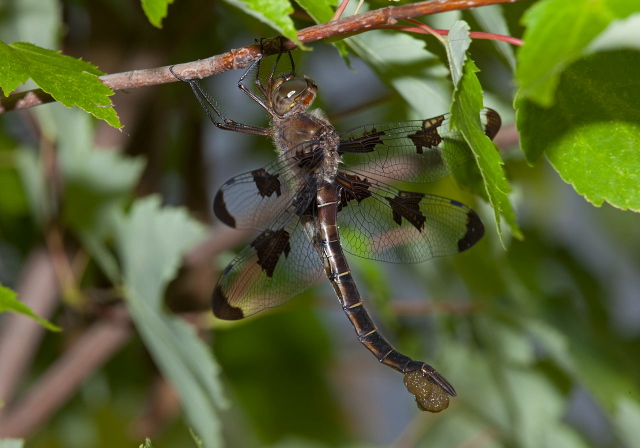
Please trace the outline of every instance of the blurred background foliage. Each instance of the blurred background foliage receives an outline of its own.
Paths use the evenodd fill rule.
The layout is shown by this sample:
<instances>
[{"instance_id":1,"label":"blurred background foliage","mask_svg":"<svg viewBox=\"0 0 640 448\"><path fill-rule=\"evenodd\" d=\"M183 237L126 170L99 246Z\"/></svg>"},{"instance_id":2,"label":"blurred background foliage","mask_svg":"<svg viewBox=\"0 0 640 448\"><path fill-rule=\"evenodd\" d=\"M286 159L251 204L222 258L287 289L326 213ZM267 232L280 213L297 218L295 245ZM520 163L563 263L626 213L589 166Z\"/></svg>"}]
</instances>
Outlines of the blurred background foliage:
<instances>
[{"instance_id":1,"label":"blurred background foliage","mask_svg":"<svg viewBox=\"0 0 640 448\"><path fill-rule=\"evenodd\" d=\"M9 316L0 316L3 337L30 359L17 384L1 397L0 436L16 435L8 423L11 412L27 402L22 436L31 448L136 446L150 435L156 447L195 446L188 429L192 426L207 446L256 447L260 446L295 447L639 447L640 395L640 228L637 213L586 203L543 159L529 167L519 149L511 105L515 89L509 62L487 42L474 41L469 52L479 67L487 105L499 109L505 124L497 139L513 191L511 197L525 240L506 237L504 249L493 226L491 207L447 179L425 190L472 204L486 222L486 237L468 253L415 265L388 265L350 257L355 276L384 333L400 351L434 365L459 391L450 408L439 415L420 413L397 373L380 365L358 342L326 282L277 309L237 323L214 321L209 311L209 298L219 272L243 244L244 236L215 224L209 206L216 189L231 175L260 167L274 156L268 140L219 131L210 124L185 84L162 85L117 93L112 100L124 126L122 132L56 103L0 116L0 283L21 293L53 284L50 309L39 313L64 329L61 333L43 332L39 343L29 343L8 332ZM89 61L109 73L188 62L241 47L275 34L268 26L226 3L197 0L172 4L160 30L150 25L137 1L9 0L0 7L0 39L5 42L26 41ZM313 78L319 87L318 102L339 130L365 123L415 118L416 112L397 91L393 75L350 54L351 70L330 44L318 43L295 53L299 71ZM240 72L231 71L205 81L208 89L230 118L248 124L267 125L263 111L235 88ZM443 73L444 52L433 38L398 37L400 33L379 31L367 41L375 51L376 39L426 41L433 70L424 74L424 59L401 68L447 93L451 88ZM128 305L124 328L116 342L96 338L91 353L113 342L113 349L86 369L74 348L101 324L110 325L124 296ZM47 394L29 402L30 392L53 378L71 391L51 410ZM526 1L502 7L511 35L522 36L521 14L535 2ZM466 12L428 18L430 25L445 28L461 16L477 29L476 17ZM151 289L159 301L152 310L135 295ZM313 24L301 10L293 14L298 29ZM45 252L49 275L30 268ZM55 372L55 365L73 355L68 373ZM159 300L185 252L186 261ZM449 109L433 99L434 116ZM41 408L50 409L40 422L34 417ZM205 344L194 343L195 330Z\"/></svg>"}]
</instances>

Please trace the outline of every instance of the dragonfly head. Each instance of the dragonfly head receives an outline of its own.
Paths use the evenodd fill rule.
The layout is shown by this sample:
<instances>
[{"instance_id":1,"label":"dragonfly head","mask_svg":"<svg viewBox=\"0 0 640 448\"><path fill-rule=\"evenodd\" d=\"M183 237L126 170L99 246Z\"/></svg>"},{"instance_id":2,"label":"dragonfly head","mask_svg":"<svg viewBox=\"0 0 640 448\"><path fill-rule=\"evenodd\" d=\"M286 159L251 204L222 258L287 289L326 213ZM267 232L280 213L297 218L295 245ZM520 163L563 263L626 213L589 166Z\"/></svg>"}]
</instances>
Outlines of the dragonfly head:
<instances>
[{"instance_id":1,"label":"dragonfly head","mask_svg":"<svg viewBox=\"0 0 640 448\"><path fill-rule=\"evenodd\" d=\"M294 77L289 75L275 79L271 92L271 103L274 113L281 117L294 108L299 108L306 110L312 103L316 96L317 91L317 87L311 79L307 77Z\"/></svg>"}]
</instances>

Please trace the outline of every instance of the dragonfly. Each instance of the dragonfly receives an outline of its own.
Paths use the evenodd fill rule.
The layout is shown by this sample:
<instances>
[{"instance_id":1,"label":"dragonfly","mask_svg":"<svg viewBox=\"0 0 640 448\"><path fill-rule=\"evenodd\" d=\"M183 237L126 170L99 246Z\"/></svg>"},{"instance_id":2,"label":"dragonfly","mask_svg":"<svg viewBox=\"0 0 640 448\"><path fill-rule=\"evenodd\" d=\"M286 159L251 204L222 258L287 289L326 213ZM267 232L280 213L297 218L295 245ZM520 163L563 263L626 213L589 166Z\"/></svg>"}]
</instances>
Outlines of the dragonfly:
<instances>
[{"instance_id":1,"label":"dragonfly","mask_svg":"<svg viewBox=\"0 0 640 448\"><path fill-rule=\"evenodd\" d=\"M242 319L269 308L281 305L313 285L324 273L330 281L344 311L354 328L359 341L382 363L406 375L410 373L438 388L440 395L456 396L454 387L431 366L400 353L381 335L365 307L344 252L360 257L389 262L421 262L435 257L455 254L469 249L483 237L484 229L481 219L471 208L455 200L424 193L401 190L387 183L397 179L404 182L434 182L450 175L458 167L474 158L460 132L452 127L448 114L422 120L369 124L338 133L320 109L309 110L317 94L317 86L311 78L297 75L291 52L280 52L265 82L260 76L262 57L253 63L238 80L238 88L265 110L271 119L271 127L247 125L228 119L197 80L185 80L172 71L177 78L189 83L197 99L214 125L221 129L268 137L275 143L277 158L269 165L235 176L222 185L213 200L213 210L218 219L232 228L257 230L259 235L223 270L212 295L212 309L216 317L227 320ZM480 113L485 132L492 140L501 126L500 115L488 108ZM275 74L283 53L287 55L291 71ZM253 69L256 73L254 90L244 84Z\"/></svg>"}]
</instances>

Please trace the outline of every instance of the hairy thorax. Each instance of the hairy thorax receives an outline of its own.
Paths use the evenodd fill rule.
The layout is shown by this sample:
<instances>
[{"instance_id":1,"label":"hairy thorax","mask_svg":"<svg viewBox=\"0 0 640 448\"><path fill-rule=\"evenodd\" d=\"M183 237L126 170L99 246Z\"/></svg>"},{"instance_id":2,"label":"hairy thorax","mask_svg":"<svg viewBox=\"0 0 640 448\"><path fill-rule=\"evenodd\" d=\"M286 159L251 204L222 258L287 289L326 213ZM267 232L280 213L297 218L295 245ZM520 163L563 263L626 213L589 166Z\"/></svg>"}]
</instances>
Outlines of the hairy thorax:
<instances>
[{"instance_id":1,"label":"hairy thorax","mask_svg":"<svg viewBox=\"0 0 640 448\"><path fill-rule=\"evenodd\" d=\"M334 128L328 121L321 110L316 109L310 112L300 110L292 111L285 116L274 121L273 126L274 133L273 138L279 155L285 162L295 160L297 168L309 175L317 175L324 180L333 180L337 172L338 164L341 160L337 150L339 142L339 137Z\"/></svg>"}]
</instances>

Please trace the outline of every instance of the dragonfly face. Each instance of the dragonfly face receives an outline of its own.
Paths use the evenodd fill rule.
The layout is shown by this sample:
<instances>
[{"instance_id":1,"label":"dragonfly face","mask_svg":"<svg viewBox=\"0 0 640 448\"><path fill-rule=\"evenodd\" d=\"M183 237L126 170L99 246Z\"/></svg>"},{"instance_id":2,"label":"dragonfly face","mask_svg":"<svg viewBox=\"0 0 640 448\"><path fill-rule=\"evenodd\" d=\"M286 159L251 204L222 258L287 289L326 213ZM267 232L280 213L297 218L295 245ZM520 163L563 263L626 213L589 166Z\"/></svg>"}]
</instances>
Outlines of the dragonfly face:
<instances>
[{"instance_id":1,"label":"dragonfly face","mask_svg":"<svg viewBox=\"0 0 640 448\"><path fill-rule=\"evenodd\" d=\"M427 194L400 190L383 181L396 179L408 182L432 182L448 176L458 166L474 158L459 131L450 127L447 115L421 120L364 125L338 134L321 111L307 111L316 96L317 87L309 77L296 77L294 71L275 77L275 66L265 87L256 76L257 95L242 84L249 70L240 78L239 87L268 112L272 120L271 128L261 128L235 122L224 117L197 82L189 81L194 92L216 126L223 129L272 137L277 150L277 159L265 167L236 176L225 183L215 196L213 208L217 217L231 227L256 230L260 233L224 270L213 293L212 304L214 314L221 319L236 320L282 304L311 286L324 272L331 282L345 312L352 323L360 340L380 361L405 374L419 372L418 378L438 386L444 396L456 394L454 388L429 365L409 358L393 349L379 333L365 309L350 271L344 251L357 256L389 262L421 262L436 256L450 255L469 249L483 236L484 228L478 215L468 207L454 200ZM500 117L494 110L486 109L481 113L486 134L493 139L500 126Z\"/></svg>"}]
</instances>

